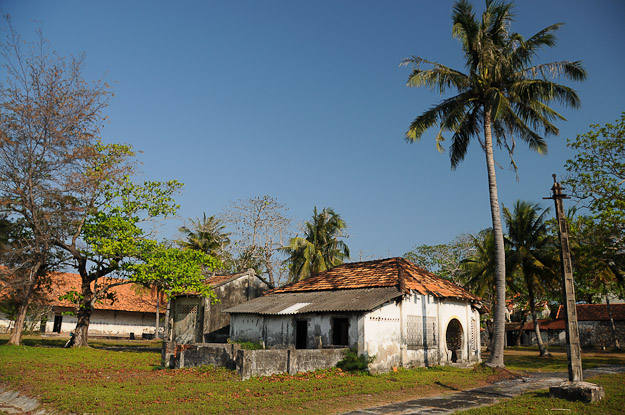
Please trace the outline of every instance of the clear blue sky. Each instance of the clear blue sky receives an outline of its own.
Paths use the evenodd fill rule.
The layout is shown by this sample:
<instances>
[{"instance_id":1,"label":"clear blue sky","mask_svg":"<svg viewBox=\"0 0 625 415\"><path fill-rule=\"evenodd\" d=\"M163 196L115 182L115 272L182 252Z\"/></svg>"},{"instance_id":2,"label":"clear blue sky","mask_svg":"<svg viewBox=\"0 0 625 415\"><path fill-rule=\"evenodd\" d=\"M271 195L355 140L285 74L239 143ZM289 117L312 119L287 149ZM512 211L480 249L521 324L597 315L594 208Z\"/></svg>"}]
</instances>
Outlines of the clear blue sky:
<instances>
[{"instance_id":1,"label":"clear blue sky","mask_svg":"<svg viewBox=\"0 0 625 415\"><path fill-rule=\"evenodd\" d=\"M419 144L406 144L403 135L411 120L441 98L428 90L405 87L409 69L397 67L401 59L415 54L463 70L459 44L451 36L451 1L82 1L36 1L0 0L0 10L13 16L14 27L26 38L33 39L37 20L56 51L63 55L87 53L87 78L94 79L103 76L114 85L115 95L107 112L111 122L102 133L106 141L130 143L142 153L144 178L159 180L177 179L185 184L179 216L162 227L161 237L173 238L185 218L218 213L232 200L269 194L288 206L290 216L298 222L308 219L314 207L333 207L347 221L352 259L397 256L419 244L444 243L461 233L476 232L491 225L484 156L476 145L470 148L466 159L455 172L450 170L448 154L439 154L434 147L434 130L426 134ZM527 37L552 23L564 22L557 47L543 52L536 61L583 60L590 78L582 84L573 84L583 101L581 111L561 110L568 121L559 123L561 135L549 140L549 156L540 156L519 145L516 153L520 182L509 168L507 154L497 153L500 202L509 206L517 199L543 203L552 183L551 173L563 174L563 164L570 156L564 140L588 131L589 124L615 121L625 109L625 1L518 0L513 30ZM484 2L476 2L476 8L481 11Z\"/></svg>"}]
</instances>

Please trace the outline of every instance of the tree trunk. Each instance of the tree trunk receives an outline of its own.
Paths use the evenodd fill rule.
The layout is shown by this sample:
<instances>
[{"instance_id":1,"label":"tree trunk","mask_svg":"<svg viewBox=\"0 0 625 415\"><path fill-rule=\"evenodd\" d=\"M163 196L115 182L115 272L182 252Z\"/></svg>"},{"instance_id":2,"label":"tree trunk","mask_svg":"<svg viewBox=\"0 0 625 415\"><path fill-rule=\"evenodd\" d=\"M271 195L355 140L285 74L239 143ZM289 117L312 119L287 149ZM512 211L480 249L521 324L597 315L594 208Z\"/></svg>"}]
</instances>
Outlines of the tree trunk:
<instances>
[{"instance_id":1,"label":"tree trunk","mask_svg":"<svg viewBox=\"0 0 625 415\"><path fill-rule=\"evenodd\" d=\"M532 296L530 294L530 308L536 336L537 340L537 344L540 352L539 357L551 357L551 355L543 341L542 338L535 308L535 302Z\"/></svg>"},{"instance_id":2,"label":"tree trunk","mask_svg":"<svg viewBox=\"0 0 625 415\"><path fill-rule=\"evenodd\" d=\"M520 326L519 331L516 337L515 342L515 346L519 347L520 345L521 347L521 342L523 331L523 327L525 324L527 320L527 314L525 313L523 313L523 315Z\"/></svg>"},{"instance_id":3,"label":"tree trunk","mask_svg":"<svg viewBox=\"0 0 625 415\"><path fill-rule=\"evenodd\" d=\"M160 297L159 288L160 287L156 286L156 313L155 330L155 334L154 338L157 339L159 338L159 334L160 316Z\"/></svg>"},{"instance_id":4,"label":"tree trunk","mask_svg":"<svg viewBox=\"0 0 625 415\"><path fill-rule=\"evenodd\" d=\"M614 349L619 350L620 350L620 345L618 340L614 321L608 294L606 294L605 297L606 298L606 302L609 318Z\"/></svg>"},{"instance_id":5,"label":"tree trunk","mask_svg":"<svg viewBox=\"0 0 625 415\"><path fill-rule=\"evenodd\" d=\"M83 276L82 279L81 294L82 296L79 301L77 316L77 323L73 335L73 339L71 343L71 347L89 347L88 342L88 332L92 310L93 291L91 289L91 283L87 277Z\"/></svg>"},{"instance_id":6,"label":"tree trunk","mask_svg":"<svg viewBox=\"0 0 625 415\"><path fill-rule=\"evenodd\" d=\"M33 280L28 282L23 296L20 303L14 326L14 330L9 339L8 344L13 345L19 346L21 342L22 335L28 308L29 307L33 292L33 289L35 281Z\"/></svg>"},{"instance_id":7,"label":"tree trunk","mask_svg":"<svg viewBox=\"0 0 625 415\"><path fill-rule=\"evenodd\" d=\"M494 326L492 343L492 349L488 360L486 366L501 368L505 367L504 362L505 332L505 293L506 289L505 270L505 257L504 242L497 188L491 127L491 112L490 108L485 108L484 121L485 149L489 188L490 202L494 241L496 266L495 285L496 291L494 313Z\"/></svg>"}]
</instances>

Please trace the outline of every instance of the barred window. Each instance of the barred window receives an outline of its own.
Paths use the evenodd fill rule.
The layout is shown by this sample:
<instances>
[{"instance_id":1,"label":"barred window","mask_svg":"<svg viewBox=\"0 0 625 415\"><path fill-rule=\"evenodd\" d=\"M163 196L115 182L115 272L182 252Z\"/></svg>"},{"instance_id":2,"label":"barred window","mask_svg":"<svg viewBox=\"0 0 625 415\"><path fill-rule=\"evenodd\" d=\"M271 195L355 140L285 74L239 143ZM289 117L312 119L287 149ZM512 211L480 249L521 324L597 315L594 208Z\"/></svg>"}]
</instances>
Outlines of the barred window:
<instances>
[{"instance_id":1,"label":"barred window","mask_svg":"<svg viewBox=\"0 0 625 415\"><path fill-rule=\"evenodd\" d=\"M469 346L470 350L475 350L477 342L476 343L477 337L476 333L477 331L476 326L476 322L475 318L472 318L471 321L470 327Z\"/></svg>"},{"instance_id":2,"label":"barred window","mask_svg":"<svg viewBox=\"0 0 625 415\"><path fill-rule=\"evenodd\" d=\"M436 332L437 334L437 324L436 317L426 317L410 315L407 318L407 346L409 350L421 349L425 347L431 347L437 345Z\"/></svg>"}]
</instances>

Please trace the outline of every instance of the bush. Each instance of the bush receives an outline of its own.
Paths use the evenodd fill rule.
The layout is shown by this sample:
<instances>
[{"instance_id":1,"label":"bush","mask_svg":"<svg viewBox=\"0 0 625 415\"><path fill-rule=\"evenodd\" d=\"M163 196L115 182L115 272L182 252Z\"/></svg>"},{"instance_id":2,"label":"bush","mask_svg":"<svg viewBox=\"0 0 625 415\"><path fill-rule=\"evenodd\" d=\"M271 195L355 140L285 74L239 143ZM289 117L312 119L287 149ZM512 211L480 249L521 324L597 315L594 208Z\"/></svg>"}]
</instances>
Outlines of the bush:
<instances>
[{"instance_id":1,"label":"bush","mask_svg":"<svg viewBox=\"0 0 625 415\"><path fill-rule=\"evenodd\" d=\"M353 346L345 354L344 358L336 364L336 367L346 371L368 371L368 365L374 361L376 356L368 356L364 354L358 355L357 352L357 347Z\"/></svg>"},{"instance_id":2,"label":"bush","mask_svg":"<svg viewBox=\"0 0 625 415\"><path fill-rule=\"evenodd\" d=\"M259 342L243 341L233 341L229 339L226 341L229 343L235 344L239 344L241 347L241 349L248 350L259 350L264 349L263 345Z\"/></svg>"}]
</instances>

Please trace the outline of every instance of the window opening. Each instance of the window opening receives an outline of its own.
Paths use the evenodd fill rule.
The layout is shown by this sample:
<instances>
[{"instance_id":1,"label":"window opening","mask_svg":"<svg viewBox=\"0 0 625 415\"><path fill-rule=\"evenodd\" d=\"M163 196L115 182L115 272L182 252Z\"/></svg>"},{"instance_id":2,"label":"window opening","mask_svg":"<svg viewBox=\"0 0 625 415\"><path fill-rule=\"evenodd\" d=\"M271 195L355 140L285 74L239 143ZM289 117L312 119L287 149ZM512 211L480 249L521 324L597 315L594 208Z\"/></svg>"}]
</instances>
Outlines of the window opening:
<instances>
[{"instance_id":1,"label":"window opening","mask_svg":"<svg viewBox=\"0 0 625 415\"><path fill-rule=\"evenodd\" d=\"M296 321L296 349L307 349L307 332L308 326L307 321L303 321L299 320L300 321Z\"/></svg>"},{"instance_id":2,"label":"window opening","mask_svg":"<svg viewBox=\"0 0 625 415\"><path fill-rule=\"evenodd\" d=\"M349 323L347 318L333 318L332 325L332 345L341 345L345 346L349 345L349 338L348 334L349 330Z\"/></svg>"}]
</instances>

